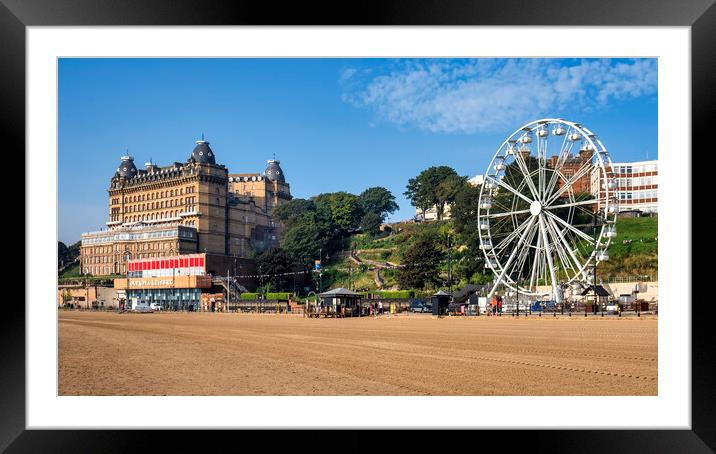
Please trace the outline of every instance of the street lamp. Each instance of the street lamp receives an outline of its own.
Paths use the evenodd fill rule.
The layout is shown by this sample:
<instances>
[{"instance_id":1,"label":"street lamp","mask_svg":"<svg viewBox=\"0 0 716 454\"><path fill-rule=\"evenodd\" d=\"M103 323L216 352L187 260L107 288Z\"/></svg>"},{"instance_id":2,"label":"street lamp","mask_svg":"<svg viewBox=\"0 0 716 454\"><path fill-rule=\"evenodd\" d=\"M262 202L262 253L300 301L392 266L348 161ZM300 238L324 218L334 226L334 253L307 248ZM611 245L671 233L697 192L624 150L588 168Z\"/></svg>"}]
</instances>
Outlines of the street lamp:
<instances>
[{"instance_id":1,"label":"street lamp","mask_svg":"<svg viewBox=\"0 0 716 454\"><path fill-rule=\"evenodd\" d=\"M450 301L451 303L453 302L452 279L451 255L451 246L452 248L451 238L449 234L447 235L448 257L448 281L450 297Z\"/></svg>"},{"instance_id":2,"label":"street lamp","mask_svg":"<svg viewBox=\"0 0 716 454\"><path fill-rule=\"evenodd\" d=\"M176 299L175 286L175 267L171 266L172 272L172 292L171 305L174 305ZM176 253L173 246L172 245L169 249L170 256L172 256ZM169 310L170 304L166 304L166 310Z\"/></svg>"},{"instance_id":3,"label":"street lamp","mask_svg":"<svg viewBox=\"0 0 716 454\"><path fill-rule=\"evenodd\" d=\"M261 307L263 306L264 292L263 283L262 264L260 264L259 267L259 276L261 292L261 304L260 302ZM260 309L258 307L256 311L260 313Z\"/></svg>"},{"instance_id":4,"label":"street lamp","mask_svg":"<svg viewBox=\"0 0 716 454\"><path fill-rule=\"evenodd\" d=\"M519 286L520 274L518 270L518 272L516 284L516 316L519 317Z\"/></svg>"},{"instance_id":5,"label":"street lamp","mask_svg":"<svg viewBox=\"0 0 716 454\"><path fill-rule=\"evenodd\" d=\"M128 260L130 260L132 255L130 250L126 247L123 255L125 263L125 273L127 280L127 287L129 287L128 282L129 277L128 264ZM124 302L125 309L128 299L128 295L127 293L128 289L129 288L125 289L125 304Z\"/></svg>"},{"instance_id":6,"label":"street lamp","mask_svg":"<svg viewBox=\"0 0 716 454\"><path fill-rule=\"evenodd\" d=\"M594 315L596 315L596 308L598 303L597 288L597 265L596 248L595 250L595 256L593 266L593 280L594 302ZM596 208L593 214L593 233L595 244L595 249L597 244L597 213ZM586 309L585 311L585 317L586 315Z\"/></svg>"}]
</instances>

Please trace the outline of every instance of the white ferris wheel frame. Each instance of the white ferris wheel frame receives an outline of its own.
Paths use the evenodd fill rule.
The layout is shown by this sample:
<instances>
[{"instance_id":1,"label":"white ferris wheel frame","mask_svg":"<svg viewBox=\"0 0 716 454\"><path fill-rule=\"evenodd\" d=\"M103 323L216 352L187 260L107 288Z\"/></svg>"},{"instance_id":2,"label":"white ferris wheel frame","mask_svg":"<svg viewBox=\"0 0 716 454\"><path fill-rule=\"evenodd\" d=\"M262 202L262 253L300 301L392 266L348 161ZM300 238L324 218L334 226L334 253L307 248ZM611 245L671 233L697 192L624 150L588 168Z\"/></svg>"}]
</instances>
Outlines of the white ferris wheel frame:
<instances>
[{"instance_id":1,"label":"white ferris wheel frame","mask_svg":"<svg viewBox=\"0 0 716 454\"><path fill-rule=\"evenodd\" d=\"M558 302L563 301L563 288L578 289L582 286L595 283L595 276L590 274L591 269L600 262L608 259L607 250L616 233L615 224L618 211L617 191L618 183L614 178L612 163L606 148L594 133L579 123L557 118L546 118L527 123L509 136L496 151L489 164L481 186L477 217L479 237L487 268L491 269L497 275L487 298L492 297L500 285L527 296L542 297L550 294ZM592 237L572 225L576 208L591 206L597 205L596 212L602 220L598 236ZM582 201L575 201L574 184L589 173L591 184L595 184L594 171L598 172L598 189L596 198ZM568 178L562 172L564 164L572 155L572 150L580 142L583 149L592 150L591 158L584 161L577 171ZM510 217L514 230L497 244L493 245L493 224L489 221ZM554 168L547 166L547 143L550 138L564 136ZM523 181L516 188L502 181L510 157L519 171ZM497 213L491 212L493 199L501 190L513 196L511 207ZM538 168L530 171L521 152L533 152L529 145L536 142ZM521 286L519 276L515 281L511 271L518 265L518 274L528 265L530 278L528 287ZM584 240L590 247L589 254L580 253L569 238ZM569 208L569 214L566 220L550 212L556 208ZM552 291L537 291L541 275L544 286L549 280ZM531 204L529 209L515 210L516 204L521 201ZM563 269L568 278L558 281L557 268ZM531 248L535 257L531 264L525 264ZM531 214L526 220L517 222L517 215Z\"/></svg>"}]
</instances>

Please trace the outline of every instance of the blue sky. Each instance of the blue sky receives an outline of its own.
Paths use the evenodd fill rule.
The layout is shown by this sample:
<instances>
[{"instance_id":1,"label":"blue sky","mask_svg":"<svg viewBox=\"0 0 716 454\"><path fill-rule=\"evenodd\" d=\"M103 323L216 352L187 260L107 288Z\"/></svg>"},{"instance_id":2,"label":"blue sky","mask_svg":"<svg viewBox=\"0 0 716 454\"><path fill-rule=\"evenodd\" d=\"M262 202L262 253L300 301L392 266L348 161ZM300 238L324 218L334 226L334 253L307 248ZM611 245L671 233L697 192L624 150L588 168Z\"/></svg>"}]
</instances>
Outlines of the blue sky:
<instances>
[{"instance_id":1,"label":"blue sky","mask_svg":"<svg viewBox=\"0 0 716 454\"><path fill-rule=\"evenodd\" d=\"M449 165L467 177L482 174L495 150L508 135L523 124L542 117L560 117L582 123L600 136L615 161L657 159L657 64L655 59L437 59L60 59L59 68L59 240L70 244L78 240L81 232L102 229L107 219L107 187L122 155L129 151L139 168L150 158L160 165L185 161L203 132L220 162L233 173L262 172L275 152L296 197L309 197L320 193L343 190L357 194L370 186L384 186L393 192L400 207L391 220L412 218L415 210L403 196L407 180L431 165Z\"/></svg>"}]
</instances>

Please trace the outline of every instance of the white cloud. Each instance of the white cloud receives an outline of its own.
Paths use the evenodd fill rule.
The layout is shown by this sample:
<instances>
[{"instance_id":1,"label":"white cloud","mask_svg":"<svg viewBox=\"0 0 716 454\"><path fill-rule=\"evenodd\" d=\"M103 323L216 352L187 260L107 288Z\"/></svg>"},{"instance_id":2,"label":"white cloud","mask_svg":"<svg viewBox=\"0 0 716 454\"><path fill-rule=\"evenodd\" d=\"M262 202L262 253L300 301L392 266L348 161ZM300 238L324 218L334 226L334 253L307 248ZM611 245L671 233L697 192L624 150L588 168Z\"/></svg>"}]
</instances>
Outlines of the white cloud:
<instances>
[{"instance_id":1,"label":"white cloud","mask_svg":"<svg viewBox=\"0 0 716 454\"><path fill-rule=\"evenodd\" d=\"M603 108L611 102L655 94L657 89L657 63L655 59L620 60L594 59L571 60L537 59L492 59L438 60L401 60L394 63L389 70L376 75L374 71L347 69L341 74L340 83L343 89L343 100L357 107L371 109L381 118L400 126L415 127L432 132L466 133L501 130L507 125L528 121L541 116L561 116L565 113Z\"/></svg>"}]
</instances>

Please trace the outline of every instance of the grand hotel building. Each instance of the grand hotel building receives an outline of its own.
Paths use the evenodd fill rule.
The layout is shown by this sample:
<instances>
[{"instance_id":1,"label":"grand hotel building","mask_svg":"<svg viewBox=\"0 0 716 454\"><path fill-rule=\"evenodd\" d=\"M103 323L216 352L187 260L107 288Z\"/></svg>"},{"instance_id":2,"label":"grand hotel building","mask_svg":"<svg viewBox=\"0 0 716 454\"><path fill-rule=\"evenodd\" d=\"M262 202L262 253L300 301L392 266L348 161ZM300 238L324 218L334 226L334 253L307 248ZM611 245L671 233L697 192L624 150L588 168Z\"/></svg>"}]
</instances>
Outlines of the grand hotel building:
<instances>
[{"instance_id":1,"label":"grand hotel building","mask_svg":"<svg viewBox=\"0 0 716 454\"><path fill-rule=\"evenodd\" d=\"M235 269L237 261L247 261L253 251L260 252L276 242L277 232L271 217L274 208L282 203L291 199L290 187L277 160L269 160L264 174L254 173L230 174L225 166L216 163L216 157L208 142L202 139L196 145L187 161L160 166L148 161L144 169L137 169L132 156L123 156L108 188L109 216L106 230L84 233L81 238L81 267L83 273L91 275L126 274L128 260L200 253L206 254L206 272L212 274L225 274L229 268Z\"/></svg>"}]
</instances>

